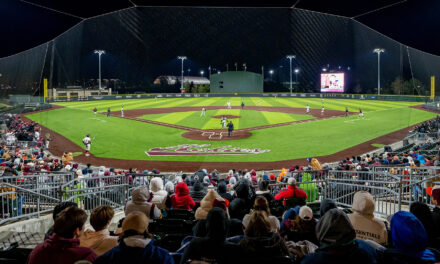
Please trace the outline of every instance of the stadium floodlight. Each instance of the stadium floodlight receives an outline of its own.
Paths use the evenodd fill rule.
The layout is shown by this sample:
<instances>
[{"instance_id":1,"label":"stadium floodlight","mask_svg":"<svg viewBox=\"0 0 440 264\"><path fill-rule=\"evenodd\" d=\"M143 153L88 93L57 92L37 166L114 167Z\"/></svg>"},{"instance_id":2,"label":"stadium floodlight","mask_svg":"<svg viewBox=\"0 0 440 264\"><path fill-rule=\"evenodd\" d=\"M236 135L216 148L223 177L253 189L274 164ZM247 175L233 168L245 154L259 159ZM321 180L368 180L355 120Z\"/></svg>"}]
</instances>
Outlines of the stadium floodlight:
<instances>
[{"instance_id":1,"label":"stadium floodlight","mask_svg":"<svg viewBox=\"0 0 440 264\"><path fill-rule=\"evenodd\" d=\"M381 48L377 48L373 50L373 53L377 53L378 59L378 95L380 95L380 54L384 52L385 52L385 50Z\"/></svg>"},{"instance_id":2,"label":"stadium floodlight","mask_svg":"<svg viewBox=\"0 0 440 264\"><path fill-rule=\"evenodd\" d=\"M322 71L325 72L327 71L327 68L322 68Z\"/></svg>"},{"instance_id":3,"label":"stadium floodlight","mask_svg":"<svg viewBox=\"0 0 440 264\"><path fill-rule=\"evenodd\" d=\"M274 70L269 70L270 78L271 82L272 80L272 76L274 72Z\"/></svg>"},{"instance_id":4,"label":"stadium floodlight","mask_svg":"<svg viewBox=\"0 0 440 264\"><path fill-rule=\"evenodd\" d=\"M203 77L204 73L203 69L201 72L200 70L200 74L202 78Z\"/></svg>"},{"instance_id":5,"label":"stadium floodlight","mask_svg":"<svg viewBox=\"0 0 440 264\"><path fill-rule=\"evenodd\" d=\"M102 89L101 84L101 57L104 53L105 55L105 50L94 50L94 53L97 54L98 54L99 66L99 81L98 79L99 85L99 91L103 90Z\"/></svg>"},{"instance_id":6,"label":"stadium floodlight","mask_svg":"<svg viewBox=\"0 0 440 264\"><path fill-rule=\"evenodd\" d=\"M180 88L182 93L183 90L184 74L183 63L184 65L184 60L188 58L185 56L178 56L178 59L181 60L181 88Z\"/></svg>"},{"instance_id":7,"label":"stadium floodlight","mask_svg":"<svg viewBox=\"0 0 440 264\"><path fill-rule=\"evenodd\" d=\"M218 74L222 73L220 72L222 71L217 71Z\"/></svg>"},{"instance_id":8,"label":"stadium floodlight","mask_svg":"<svg viewBox=\"0 0 440 264\"><path fill-rule=\"evenodd\" d=\"M292 59L294 59L297 57L294 55L287 55L286 58L290 60L290 69L289 73L290 77L290 92L292 95Z\"/></svg>"},{"instance_id":9,"label":"stadium floodlight","mask_svg":"<svg viewBox=\"0 0 440 264\"><path fill-rule=\"evenodd\" d=\"M296 79L296 84L298 84L298 74L300 70L298 69L300 68L295 68L294 73L295 71Z\"/></svg>"}]
</instances>

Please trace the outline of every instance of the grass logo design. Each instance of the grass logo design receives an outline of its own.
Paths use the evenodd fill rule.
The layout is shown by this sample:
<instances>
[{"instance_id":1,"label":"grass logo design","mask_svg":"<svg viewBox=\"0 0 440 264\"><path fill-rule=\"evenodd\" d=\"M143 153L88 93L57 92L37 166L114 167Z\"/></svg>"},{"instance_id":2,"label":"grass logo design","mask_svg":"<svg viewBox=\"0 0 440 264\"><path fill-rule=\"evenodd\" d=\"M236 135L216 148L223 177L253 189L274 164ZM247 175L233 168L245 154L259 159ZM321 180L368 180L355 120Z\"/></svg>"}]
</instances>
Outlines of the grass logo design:
<instances>
[{"instance_id":1,"label":"grass logo design","mask_svg":"<svg viewBox=\"0 0 440 264\"><path fill-rule=\"evenodd\" d=\"M150 150L145 152L148 156L175 156L198 155L242 155L259 154L271 151L269 150L262 150L257 148L253 149L249 149L243 148L233 147L229 145L220 147L213 148L209 148L210 144L205 144L201 145L195 144L186 144L182 145L174 146L164 148L160 147L151 148Z\"/></svg>"}]
</instances>

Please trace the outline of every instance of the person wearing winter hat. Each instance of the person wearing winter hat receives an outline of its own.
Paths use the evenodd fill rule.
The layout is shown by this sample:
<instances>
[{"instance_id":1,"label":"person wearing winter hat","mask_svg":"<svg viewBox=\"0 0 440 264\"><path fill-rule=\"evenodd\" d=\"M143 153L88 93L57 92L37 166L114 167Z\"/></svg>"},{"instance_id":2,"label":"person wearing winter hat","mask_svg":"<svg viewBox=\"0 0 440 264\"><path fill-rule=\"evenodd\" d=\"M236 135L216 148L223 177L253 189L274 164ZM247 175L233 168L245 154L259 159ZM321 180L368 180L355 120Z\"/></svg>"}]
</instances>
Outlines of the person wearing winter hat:
<instances>
[{"instance_id":1,"label":"person wearing winter hat","mask_svg":"<svg viewBox=\"0 0 440 264\"><path fill-rule=\"evenodd\" d=\"M146 186L139 186L133 190L132 195L132 200L128 201L125 206L124 210L125 216L132 212L137 211L144 213L147 217L152 218L161 218L161 213L155 204L151 202L153 198L152 195Z\"/></svg>"},{"instance_id":2,"label":"person wearing winter hat","mask_svg":"<svg viewBox=\"0 0 440 264\"><path fill-rule=\"evenodd\" d=\"M155 177L151 179L150 184L150 190L153 194L153 198L152 201L160 210L165 209L165 203L168 195L167 191L163 190L163 182L162 178L158 177Z\"/></svg>"},{"instance_id":3,"label":"person wearing winter hat","mask_svg":"<svg viewBox=\"0 0 440 264\"><path fill-rule=\"evenodd\" d=\"M371 240L383 245L387 245L387 232L386 227L383 221L379 219L374 217L375 202L374 202L373 197L369 192L365 191L359 191L354 194L352 207L353 213L348 215L349 218L356 232L356 238L364 240Z\"/></svg>"},{"instance_id":4,"label":"person wearing winter hat","mask_svg":"<svg viewBox=\"0 0 440 264\"><path fill-rule=\"evenodd\" d=\"M274 197L268 188L269 186L269 181L267 180L262 180L264 181L260 181L259 185L259 189L256 191L256 195L259 196L264 196L267 200L269 204L274 200Z\"/></svg>"},{"instance_id":5,"label":"person wearing winter hat","mask_svg":"<svg viewBox=\"0 0 440 264\"><path fill-rule=\"evenodd\" d=\"M267 200L264 196L257 196L254 202L253 209L254 210L260 210L265 212L269 222L270 223L272 232L277 232L280 228L280 223L278 219L270 214L269 204ZM245 229L249 225L250 214L246 214L243 218L242 223Z\"/></svg>"},{"instance_id":6,"label":"person wearing winter hat","mask_svg":"<svg viewBox=\"0 0 440 264\"><path fill-rule=\"evenodd\" d=\"M410 212L416 216L418 220L422 223L427 233L429 242L429 246L433 248L439 248L439 242L436 236L435 230L436 226L433 221L433 218L432 213L428 205L424 203L420 202L413 202L410 206Z\"/></svg>"},{"instance_id":7,"label":"person wearing winter hat","mask_svg":"<svg viewBox=\"0 0 440 264\"><path fill-rule=\"evenodd\" d=\"M320 209L320 217L322 218L325 213L331 209L336 208L337 208L337 206L334 200L330 199L331 198L326 198L321 202Z\"/></svg>"},{"instance_id":8,"label":"person wearing winter hat","mask_svg":"<svg viewBox=\"0 0 440 264\"><path fill-rule=\"evenodd\" d=\"M171 204L173 209L182 209L191 210L195 205L195 203L192 198L189 194L189 189L185 182L178 182L175 188L175 194L171 196Z\"/></svg>"},{"instance_id":9,"label":"person wearing winter hat","mask_svg":"<svg viewBox=\"0 0 440 264\"><path fill-rule=\"evenodd\" d=\"M296 179L294 178L289 178L288 181L288 185L286 190L282 191L275 196L275 199L278 200L283 200L294 197L302 198L305 200L307 199L307 195L305 191L301 189L296 186Z\"/></svg>"},{"instance_id":10,"label":"person wearing winter hat","mask_svg":"<svg viewBox=\"0 0 440 264\"><path fill-rule=\"evenodd\" d=\"M356 233L347 216L344 212L335 208L327 211L317 224L315 230L317 239L320 245L319 249L313 253L306 256L301 262L301 264L333 264L346 263L369 264L373 264L377 263L377 254L375 249L367 243L361 240L356 240Z\"/></svg>"},{"instance_id":11,"label":"person wearing winter hat","mask_svg":"<svg viewBox=\"0 0 440 264\"><path fill-rule=\"evenodd\" d=\"M307 206L301 206L298 213L293 219L288 219L283 222L282 229L280 233L286 240L296 242L306 240L318 245L318 243L315 232L315 229L317 221L313 216L313 212L311 208Z\"/></svg>"},{"instance_id":12,"label":"person wearing winter hat","mask_svg":"<svg viewBox=\"0 0 440 264\"><path fill-rule=\"evenodd\" d=\"M200 202L200 207L198 208L197 209L195 213L195 219L197 220L202 219L206 219L206 217L209 211L213 206L214 201L215 199L219 199L223 200L223 199L215 190L211 189L210 189L205 196Z\"/></svg>"},{"instance_id":13,"label":"person wearing winter hat","mask_svg":"<svg viewBox=\"0 0 440 264\"><path fill-rule=\"evenodd\" d=\"M436 245L440 245L440 224L437 223L440 223L440 185L436 185L432 187L428 187L426 191L431 198L432 202L435 206L432 212L432 215L433 223L435 223L435 232L434 236L436 237Z\"/></svg>"},{"instance_id":14,"label":"person wearing winter hat","mask_svg":"<svg viewBox=\"0 0 440 264\"><path fill-rule=\"evenodd\" d=\"M225 182L224 181L220 181L219 185L218 183L217 191L220 196L224 199L227 199L230 203L233 199L233 196L229 193L227 191L227 187Z\"/></svg>"},{"instance_id":15,"label":"person wearing winter hat","mask_svg":"<svg viewBox=\"0 0 440 264\"><path fill-rule=\"evenodd\" d=\"M197 180L191 188L190 191L190 195L193 199L193 200L197 202L202 200L205 196L207 192L204 186L201 182Z\"/></svg>"},{"instance_id":16,"label":"person wearing winter hat","mask_svg":"<svg viewBox=\"0 0 440 264\"><path fill-rule=\"evenodd\" d=\"M133 212L126 216L126 217L122 223L122 230L123 232L119 241L119 245L108 251L94 262L96 264L119 263L151 263L174 264L173 258L168 251L157 246L155 241L152 236L148 231L149 218L145 214L138 212Z\"/></svg>"},{"instance_id":17,"label":"person wearing winter hat","mask_svg":"<svg viewBox=\"0 0 440 264\"><path fill-rule=\"evenodd\" d=\"M440 261L440 253L436 250L432 249L428 249L428 236L423 225L412 213L404 211L399 211L393 215L390 225L392 241L395 249L382 249L378 250L382 263L396 264L399 263L407 264L411 263L412 264L435 263Z\"/></svg>"},{"instance_id":18,"label":"person wearing winter hat","mask_svg":"<svg viewBox=\"0 0 440 264\"><path fill-rule=\"evenodd\" d=\"M188 263L188 260L199 261L210 260L216 263L236 263L236 257L241 255L241 248L237 245L227 242L226 239L228 232L228 218L224 210L214 207L209 211L205 222L207 234L203 237L194 238L187 247L181 259L181 263Z\"/></svg>"}]
</instances>

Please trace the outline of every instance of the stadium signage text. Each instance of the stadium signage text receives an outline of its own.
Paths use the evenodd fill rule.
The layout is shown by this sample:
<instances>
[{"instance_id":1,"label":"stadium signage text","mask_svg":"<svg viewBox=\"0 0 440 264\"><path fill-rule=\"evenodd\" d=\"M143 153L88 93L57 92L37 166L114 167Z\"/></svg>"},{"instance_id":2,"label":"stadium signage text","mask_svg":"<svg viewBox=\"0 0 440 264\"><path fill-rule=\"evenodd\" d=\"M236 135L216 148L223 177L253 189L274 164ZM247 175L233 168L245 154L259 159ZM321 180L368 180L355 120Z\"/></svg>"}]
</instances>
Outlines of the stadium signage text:
<instances>
[{"instance_id":1,"label":"stadium signage text","mask_svg":"<svg viewBox=\"0 0 440 264\"><path fill-rule=\"evenodd\" d=\"M198 144L185 144L181 145L162 148L160 147L152 148L145 152L148 156L175 156L198 155L240 155L259 154L271 151L269 150L261 150L257 148L253 149L247 149L243 148L233 147L229 145L220 147L213 148L209 148L210 144L196 145Z\"/></svg>"}]
</instances>

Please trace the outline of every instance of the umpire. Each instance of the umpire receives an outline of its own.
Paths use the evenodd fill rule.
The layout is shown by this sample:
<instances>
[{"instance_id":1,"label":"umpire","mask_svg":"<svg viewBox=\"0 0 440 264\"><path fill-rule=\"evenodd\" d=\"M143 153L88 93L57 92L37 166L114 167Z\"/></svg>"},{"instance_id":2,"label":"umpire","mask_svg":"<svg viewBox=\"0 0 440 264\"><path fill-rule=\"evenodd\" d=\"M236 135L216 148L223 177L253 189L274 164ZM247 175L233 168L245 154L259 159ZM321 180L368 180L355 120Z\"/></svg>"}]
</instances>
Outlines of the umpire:
<instances>
[{"instance_id":1,"label":"umpire","mask_svg":"<svg viewBox=\"0 0 440 264\"><path fill-rule=\"evenodd\" d=\"M232 133L234 129L234 125L233 125L232 121L230 121L227 126L228 128L228 137L232 137Z\"/></svg>"}]
</instances>

